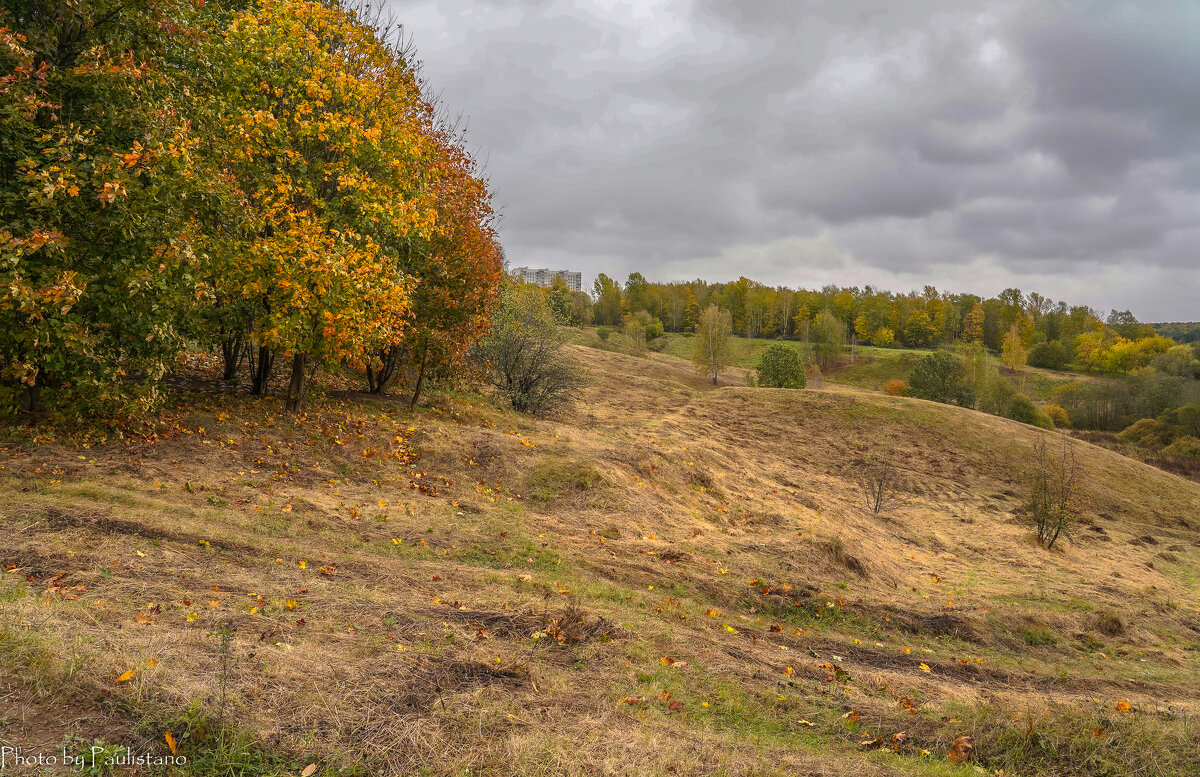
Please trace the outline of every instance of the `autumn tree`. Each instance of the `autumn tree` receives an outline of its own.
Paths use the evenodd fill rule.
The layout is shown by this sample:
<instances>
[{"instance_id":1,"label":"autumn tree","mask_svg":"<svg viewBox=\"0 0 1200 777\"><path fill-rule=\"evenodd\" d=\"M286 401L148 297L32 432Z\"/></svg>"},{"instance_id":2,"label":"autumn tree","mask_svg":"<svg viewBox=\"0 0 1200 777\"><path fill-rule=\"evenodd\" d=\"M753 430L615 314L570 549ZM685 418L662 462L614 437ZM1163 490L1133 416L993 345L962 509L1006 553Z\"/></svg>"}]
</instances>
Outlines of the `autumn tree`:
<instances>
[{"instance_id":1,"label":"autumn tree","mask_svg":"<svg viewBox=\"0 0 1200 777\"><path fill-rule=\"evenodd\" d=\"M1027 354L1020 330L1014 323L1004 337L1002 352L1002 360L1010 372L1017 372L1026 362Z\"/></svg>"},{"instance_id":2,"label":"autumn tree","mask_svg":"<svg viewBox=\"0 0 1200 777\"><path fill-rule=\"evenodd\" d=\"M833 314L830 310L826 309L817 315L813 322L810 334L814 356L819 367L823 370L837 363L840 358L846 342L846 325Z\"/></svg>"},{"instance_id":3,"label":"autumn tree","mask_svg":"<svg viewBox=\"0 0 1200 777\"><path fill-rule=\"evenodd\" d=\"M218 271L210 293L244 300L251 310L248 331L262 354L278 352L292 356L286 408L293 413L302 407L309 382L321 366L338 362L361 366L369 355L402 343L412 314L411 295L418 279L404 270L407 261L416 261L436 238L439 206L452 207L437 195L449 172L437 164L440 147L433 132L431 111L409 64L370 27L342 8L308 0L263 0L232 16L205 53L217 74L209 85L207 115L231 139L218 152L246 219L239 241L223 240L212 248Z\"/></svg>"},{"instance_id":4,"label":"autumn tree","mask_svg":"<svg viewBox=\"0 0 1200 777\"><path fill-rule=\"evenodd\" d=\"M963 320L963 325L961 339L967 343L983 342L984 332L984 312L982 306L976 301Z\"/></svg>"},{"instance_id":5,"label":"autumn tree","mask_svg":"<svg viewBox=\"0 0 1200 777\"><path fill-rule=\"evenodd\" d=\"M598 324L615 325L620 323L622 315L622 293L620 285L604 273L600 273L594 282L593 287L595 299L595 320Z\"/></svg>"},{"instance_id":6,"label":"autumn tree","mask_svg":"<svg viewBox=\"0 0 1200 777\"><path fill-rule=\"evenodd\" d=\"M646 348L646 327L650 320L650 315L641 309L637 314L632 314L625 317L623 332L626 345L632 355L639 356L644 355Z\"/></svg>"},{"instance_id":7,"label":"autumn tree","mask_svg":"<svg viewBox=\"0 0 1200 777\"><path fill-rule=\"evenodd\" d=\"M436 175L432 187L437 209L436 223L428 240L412 239L409 250L401 255L400 270L416 282L409 301L412 313L400 338L384 347L365 366L370 391L380 394L401 368L406 374L410 408L416 405L427 379L444 380L460 375L469 346L485 333L499 300L503 271L487 184L475 175L475 161L464 151L461 138L445 128L435 135L439 155L430 164ZM560 277L558 289L551 288L551 305L558 301L560 321L570 321L573 298Z\"/></svg>"},{"instance_id":8,"label":"autumn tree","mask_svg":"<svg viewBox=\"0 0 1200 777\"><path fill-rule=\"evenodd\" d=\"M934 338L935 332L931 319L926 310L915 310L904 326L904 337L906 344L916 347L922 347L930 344Z\"/></svg>"},{"instance_id":9,"label":"autumn tree","mask_svg":"<svg viewBox=\"0 0 1200 777\"><path fill-rule=\"evenodd\" d=\"M693 343L692 360L698 372L710 376L714 385L718 382L719 373L734 362L733 344L730 339L733 330L731 314L715 305L709 305L700 317Z\"/></svg>"},{"instance_id":10,"label":"autumn tree","mask_svg":"<svg viewBox=\"0 0 1200 777\"><path fill-rule=\"evenodd\" d=\"M189 216L209 183L195 172L192 155L199 141L180 110L180 74L169 62L170 51L189 45L186 17L190 4L136 0L95 0L87 2L13 0L0 7L0 409L38 410L46 388L56 410L115 417L155 404L158 380L169 370L184 340L179 324L191 307L196 258L189 242Z\"/></svg>"}]
</instances>

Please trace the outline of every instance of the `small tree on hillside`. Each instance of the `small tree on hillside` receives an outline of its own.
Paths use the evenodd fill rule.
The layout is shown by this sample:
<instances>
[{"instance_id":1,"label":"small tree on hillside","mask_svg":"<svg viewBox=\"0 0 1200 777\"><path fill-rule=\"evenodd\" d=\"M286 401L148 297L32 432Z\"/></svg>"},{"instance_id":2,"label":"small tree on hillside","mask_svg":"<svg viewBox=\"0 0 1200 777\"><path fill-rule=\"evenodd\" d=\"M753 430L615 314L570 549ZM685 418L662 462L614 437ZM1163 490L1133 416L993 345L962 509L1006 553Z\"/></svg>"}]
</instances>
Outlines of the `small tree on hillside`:
<instances>
[{"instance_id":1,"label":"small tree on hillside","mask_svg":"<svg viewBox=\"0 0 1200 777\"><path fill-rule=\"evenodd\" d=\"M1019 328L1014 324L1005 335L1002 348L1002 360L1011 372L1016 372L1026 363L1027 353Z\"/></svg>"},{"instance_id":2,"label":"small tree on hillside","mask_svg":"<svg viewBox=\"0 0 1200 777\"><path fill-rule=\"evenodd\" d=\"M978 410L980 401L987 396L994 370L991 365L990 358L984 346L978 340L963 345L957 350L963 362L966 372L966 380L972 388L974 398L973 404Z\"/></svg>"},{"instance_id":3,"label":"small tree on hillside","mask_svg":"<svg viewBox=\"0 0 1200 777\"><path fill-rule=\"evenodd\" d=\"M1042 438L1037 441L1030 459L1027 478L1030 492L1026 505L1027 514L1036 532L1039 543L1050 550L1061 536L1069 536L1071 528L1078 516L1080 508L1080 463L1068 440L1064 435L1061 450L1052 452L1050 445Z\"/></svg>"},{"instance_id":4,"label":"small tree on hillside","mask_svg":"<svg viewBox=\"0 0 1200 777\"><path fill-rule=\"evenodd\" d=\"M818 366L823 370L835 365L840 357L846 343L847 333L846 325L826 309L816 316L811 328L811 335L813 350Z\"/></svg>"},{"instance_id":5,"label":"small tree on hillside","mask_svg":"<svg viewBox=\"0 0 1200 777\"><path fill-rule=\"evenodd\" d=\"M490 382L509 402L514 409L527 413L544 413L574 399L585 381L580 370L564 351L565 338L541 289L531 284L508 286L504 291L499 312L494 319L491 333L473 349L473 355Z\"/></svg>"},{"instance_id":6,"label":"small tree on hillside","mask_svg":"<svg viewBox=\"0 0 1200 777\"><path fill-rule=\"evenodd\" d=\"M945 351L939 351L920 358L909 375L910 395L918 398L967 407L972 407L974 402L974 391L968 382L967 369L962 360Z\"/></svg>"},{"instance_id":7,"label":"small tree on hillside","mask_svg":"<svg viewBox=\"0 0 1200 777\"><path fill-rule=\"evenodd\" d=\"M632 355L640 356L646 352L646 322L642 318L649 319L649 315L639 310L639 314L626 316L623 331L628 349Z\"/></svg>"},{"instance_id":8,"label":"small tree on hillside","mask_svg":"<svg viewBox=\"0 0 1200 777\"><path fill-rule=\"evenodd\" d=\"M717 384L719 372L734 363L733 346L730 340L732 329L732 321L730 313L711 304L701 313L693 346L693 361L698 372L710 376L714 385Z\"/></svg>"},{"instance_id":9,"label":"small tree on hillside","mask_svg":"<svg viewBox=\"0 0 1200 777\"><path fill-rule=\"evenodd\" d=\"M778 343L768 347L761 356L757 368L757 385L761 387L801 389L805 387L807 382L803 357L795 348Z\"/></svg>"}]
</instances>

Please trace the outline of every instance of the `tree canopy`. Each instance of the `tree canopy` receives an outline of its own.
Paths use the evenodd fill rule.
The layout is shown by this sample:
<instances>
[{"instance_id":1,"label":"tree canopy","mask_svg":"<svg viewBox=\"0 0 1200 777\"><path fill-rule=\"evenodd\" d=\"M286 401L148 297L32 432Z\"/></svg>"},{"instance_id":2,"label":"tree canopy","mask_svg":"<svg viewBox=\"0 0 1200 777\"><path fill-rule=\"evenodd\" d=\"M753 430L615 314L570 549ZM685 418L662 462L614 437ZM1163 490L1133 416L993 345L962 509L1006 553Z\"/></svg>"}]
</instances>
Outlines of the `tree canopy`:
<instances>
[{"instance_id":1,"label":"tree canopy","mask_svg":"<svg viewBox=\"0 0 1200 777\"><path fill-rule=\"evenodd\" d=\"M299 411L309 379L322 366L410 368L414 401L424 377L452 372L484 330L498 298L502 263L489 190L455 125L446 121L393 30L343 6L311 0L256 0L227 7L183 1L9 2L0 12L0 324L0 405L35 410L46 388L56 408L111 415L154 405L159 381L185 345L219 346L231 378L248 352L258 369L254 386L263 390L276 354L292 358L288 408Z\"/></svg>"}]
</instances>

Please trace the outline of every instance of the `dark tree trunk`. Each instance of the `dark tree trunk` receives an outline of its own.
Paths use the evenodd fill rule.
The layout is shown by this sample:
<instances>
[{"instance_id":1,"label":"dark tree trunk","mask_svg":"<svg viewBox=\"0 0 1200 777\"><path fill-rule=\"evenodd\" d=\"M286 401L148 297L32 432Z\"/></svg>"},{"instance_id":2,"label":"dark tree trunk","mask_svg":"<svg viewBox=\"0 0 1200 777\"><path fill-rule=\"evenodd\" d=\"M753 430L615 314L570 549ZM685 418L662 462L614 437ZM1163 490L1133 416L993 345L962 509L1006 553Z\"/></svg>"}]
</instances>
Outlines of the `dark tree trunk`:
<instances>
[{"instance_id":1,"label":"dark tree trunk","mask_svg":"<svg viewBox=\"0 0 1200 777\"><path fill-rule=\"evenodd\" d=\"M308 354L302 353L296 353L293 357L291 374L287 392L287 398L285 408L288 413L294 414L299 413L302 408L307 387L307 370Z\"/></svg>"},{"instance_id":2,"label":"dark tree trunk","mask_svg":"<svg viewBox=\"0 0 1200 777\"><path fill-rule=\"evenodd\" d=\"M244 340L245 331L239 331L234 334L225 338L221 344L223 363L223 380L228 382L235 380L242 361L248 349Z\"/></svg>"},{"instance_id":3,"label":"dark tree trunk","mask_svg":"<svg viewBox=\"0 0 1200 777\"><path fill-rule=\"evenodd\" d=\"M423 384L428 357L428 346L423 350L413 393L408 408L414 409L419 399Z\"/></svg>"},{"instance_id":4,"label":"dark tree trunk","mask_svg":"<svg viewBox=\"0 0 1200 777\"><path fill-rule=\"evenodd\" d=\"M266 396L275 356L269 348L259 346L256 359L251 351L248 363L250 364L252 384L251 393L256 396Z\"/></svg>"},{"instance_id":5,"label":"dark tree trunk","mask_svg":"<svg viewBox=\"0 0 1200 777\"><path fill-rule=\"evenodd\" d=\"M29 413L37 413L41 408L41 398L42 384L39 371L32 385L27 384L23 386L20 395L20 407L22 412Z\"/></svg>"},{"instance_id":6,"label":"dark tree trunk","mask_svg":"<svg viewBox=\"0 0 1200 777\"><path fill-rule=\"evenodd\" d=\"M401 354L401 349L397 347L383 349L380 354L382 366L377 371L367 366L366 373L369 393L382 395L397 371Z\"/></svg>"}]
</instances>

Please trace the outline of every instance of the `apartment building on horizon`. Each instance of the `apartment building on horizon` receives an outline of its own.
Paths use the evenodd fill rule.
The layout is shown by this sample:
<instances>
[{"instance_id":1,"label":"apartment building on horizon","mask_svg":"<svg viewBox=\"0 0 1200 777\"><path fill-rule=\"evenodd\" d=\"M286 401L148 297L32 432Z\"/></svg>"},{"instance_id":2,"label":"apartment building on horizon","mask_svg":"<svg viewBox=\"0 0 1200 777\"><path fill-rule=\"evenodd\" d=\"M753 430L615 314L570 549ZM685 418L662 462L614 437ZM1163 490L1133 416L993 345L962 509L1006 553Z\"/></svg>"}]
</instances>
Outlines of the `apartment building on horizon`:
<instances>
[{"instance_id":1,"label":"apartment building on horizon","mask_svg":"<svg viewBox=\"0 0 1200 777\"><path fill-rule=\"evenodd\" d=\"M582 277L580 272L563 269L559 270L544 268L517 267L512 270L512 274L527 283L531 283L548 288L552 283L555 277L562 277L569 288L575 291L582 291Z\"/></svg>"}]
</instances>

